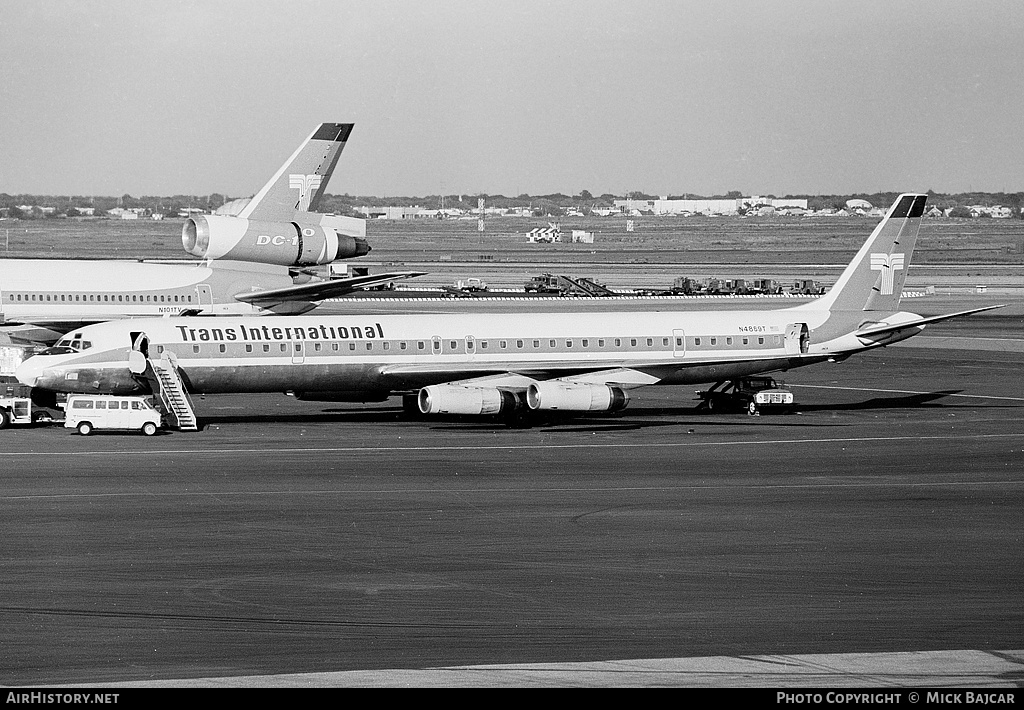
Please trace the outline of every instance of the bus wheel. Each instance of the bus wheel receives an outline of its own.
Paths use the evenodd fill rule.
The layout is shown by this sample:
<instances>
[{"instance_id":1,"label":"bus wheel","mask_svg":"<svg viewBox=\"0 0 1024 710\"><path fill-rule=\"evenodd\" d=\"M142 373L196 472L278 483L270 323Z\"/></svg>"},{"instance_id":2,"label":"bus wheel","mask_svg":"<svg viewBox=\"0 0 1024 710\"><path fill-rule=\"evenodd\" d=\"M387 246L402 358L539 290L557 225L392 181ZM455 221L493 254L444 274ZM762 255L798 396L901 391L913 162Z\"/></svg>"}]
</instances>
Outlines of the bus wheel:
<instances>
[{"instance_id":1,"label":"bus wheel","mask_svg":"<svg viewBox=\"0 0 1024 710\"><path fill-rule=\"evenodd\" d=\"M78 433L83 436L87 436L91 434L93 430L92 423L83 421L78 424L77 429Z\"/></svg>"},{"instance_id":2,"label":"bus wheel","mask_svg":"<svg viewBox=\"0 0 1024 710\"><path fill-rule=\"evenodd\" d=\"M152 422L146 422L142 428L142 433L147 436L153 436L157 431L157 426Z\"/></svg>"}]
</instances>

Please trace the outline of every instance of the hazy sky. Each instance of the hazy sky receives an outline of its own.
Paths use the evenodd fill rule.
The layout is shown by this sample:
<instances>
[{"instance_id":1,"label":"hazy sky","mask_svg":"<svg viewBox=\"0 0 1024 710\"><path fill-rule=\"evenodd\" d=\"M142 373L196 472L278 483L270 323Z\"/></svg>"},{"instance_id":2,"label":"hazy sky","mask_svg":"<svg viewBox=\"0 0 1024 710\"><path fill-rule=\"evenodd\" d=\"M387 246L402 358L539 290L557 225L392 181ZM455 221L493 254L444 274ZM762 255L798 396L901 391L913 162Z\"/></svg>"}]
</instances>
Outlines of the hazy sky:
<instances>
[{"instance_id":1,"label":"hazy sky","mask_svg":"<svg viewBox=\"0 0 1024 710\"><path fill-rule=\"evenodd\" d=\"M933 189L937 191L1024 191L1024 1L865 1L503 0L237 0L197 1L10 0L0 5L0 192L85 195L254 194L317 124L326 120L357 124L327 191L385 196L454 193L654 193L819 194Z\"/></svg>"}]
</instances>

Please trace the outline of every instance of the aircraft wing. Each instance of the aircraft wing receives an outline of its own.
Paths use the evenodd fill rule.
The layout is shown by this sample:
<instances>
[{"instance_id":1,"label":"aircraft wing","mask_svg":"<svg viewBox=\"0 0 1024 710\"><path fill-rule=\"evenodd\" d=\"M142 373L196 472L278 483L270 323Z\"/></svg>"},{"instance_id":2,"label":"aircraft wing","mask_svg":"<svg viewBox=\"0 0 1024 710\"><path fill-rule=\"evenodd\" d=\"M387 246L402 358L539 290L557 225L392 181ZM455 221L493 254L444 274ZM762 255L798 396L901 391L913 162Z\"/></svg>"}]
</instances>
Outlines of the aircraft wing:
<instances>
[{"instance_id":1,"label":"aircraft wing","mask_svg":"<svg viewBox=\"0 0 1024 710\"><path fill-rule=\"evenodd\" d=\"M7 320L0 325L0 346L9 344L24 346L38 345L42 344L47 345L54 343L67 332L77 327L81 327L83 323L79 322L73 323L50 323L42 324L15 322Z\"/></svg>"},{"instance_id":2,"label":"aircraft wing","mask_svg":"<svg viewBox=\"0 0 1024 710\"><path fill-rule=\"evenodd\" d=\"M522 393L533 383L556 380L567 384L615 386L625 390L655 384L681 367L679 362L648 364L639 367L596 365L592 368L580 368L578 364L565 366L554 363L538 363L523 368L503 369L499 363L464 363L455 370L431 364L415 364L393 365L380 368L381 375L390 380L396 389L417 389L430 382L437 382L437 375L447 375L451 377L443 384L466 387L498 388Z\"/></svg>"},{"instance_id":3,"label":"aircraft wing","mask_svg":"<svg viewBox=\"0 0 1024 710\"><path fill-rule=\"evenodd\" d=\"M1001 304L936 316L918 318L908 321L889 324L883 323L873 324L859 330L854 335L858 337L865 337L894 332L911 328L939 322L954 318L1004 307L1006 304Z\"/></svg>"},{"instance_id":4,"label":"aircraft wing","mask_svg":"<svg viewBox=\"0 0 1024 710\"><path fill-rule=\"evenodd\" d=\"M624 389L629 389L657 383L661 378L636 369L625 367L605 368L589 372L556 378L567 383L584 384L604 384L618 386ZM554 379L541 372L515 371L453 380L445 384L474 387L496 387L516 391L523 391L536 382ZM402 368L394 368L383 371L388 374L397 374Z\"/></svg>"},{"instance_id":5,"label":"aircraft wing","mask_svg":"<svg viewBox=\"0 0 1024 710\"><path fill-rule=\"evenodd\" d=\"M363 287L425 275L428 272L395 272L320 281L274 289L236 294L235 298L239 301L258 305L265 302L300 301L319 301L344 295Z\"/></svg>"}]
</instances>

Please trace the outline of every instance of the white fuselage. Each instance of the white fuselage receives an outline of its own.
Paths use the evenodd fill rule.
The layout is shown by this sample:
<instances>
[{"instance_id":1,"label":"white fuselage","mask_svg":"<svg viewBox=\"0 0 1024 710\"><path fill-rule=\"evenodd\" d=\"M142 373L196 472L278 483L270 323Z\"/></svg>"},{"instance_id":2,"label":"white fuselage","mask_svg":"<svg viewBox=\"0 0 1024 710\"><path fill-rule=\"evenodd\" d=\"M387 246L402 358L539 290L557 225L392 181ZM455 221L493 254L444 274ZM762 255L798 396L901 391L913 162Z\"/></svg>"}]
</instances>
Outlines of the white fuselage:
<instances>
[{"instance_id":1,"label":"white fuselage","mask_svg":"<svg viewBox=\"0 0 1024 710\"><path fill-rule=\"evenodd\" d=\"M600 375L597 379L636 387L643 384L705 382L804 365L874 346L845 336L819 340L814 333L829 317L827 310L789 309L768 311L733 311L569 314L563 313L329 316L182 318L131 320L99 324L68 334L87 343L81 352L37 356L24 363L17 376L26 384L56 391L139 391L125 367L131 350L145 333L150 358L173 357L192 392L364 392L377 394L412 390L427 385L512 373L539 380L564 377L586 378L588 373L622 372L615 376Z\"/></svg>"},{"instance_id":2,"label":"white fuselage","mask_svg":"<svg viewBox=\"0 0 1024 710\"><path fill-rule=\"evenodd\" d=\"M271 269L255 265L250 269L214 268L200 263L165 264L133 261L93 261L34 259L2 259L0 263L0 322L54 327L59 333L79 325L123 318L175 315L185 311L240 315L258 313L261 309L235 300L234 295L258 288L278 288L292 283L286 269Z\"/></svg>"}]
</instances>

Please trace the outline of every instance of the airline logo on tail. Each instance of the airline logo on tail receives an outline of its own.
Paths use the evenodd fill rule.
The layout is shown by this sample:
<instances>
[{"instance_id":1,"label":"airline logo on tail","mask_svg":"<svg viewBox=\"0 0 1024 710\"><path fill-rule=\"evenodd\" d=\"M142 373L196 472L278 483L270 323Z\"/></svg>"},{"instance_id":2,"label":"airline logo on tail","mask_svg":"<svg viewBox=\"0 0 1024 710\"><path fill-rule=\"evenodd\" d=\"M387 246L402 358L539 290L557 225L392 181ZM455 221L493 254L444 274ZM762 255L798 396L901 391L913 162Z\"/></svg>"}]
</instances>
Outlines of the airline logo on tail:
<instances>
[{"instance_id":1,"label":"airline logo on tail","mask_svg":"<svg viewBox=\"0 0 1024 710\"><path fill-rule=\"evenodd\" d=\"M880 293L883 295L892 295L894 292L894 287L895 271L904 269L905 261L905 253L899 253L887 254L883 253L871 253L870 258L870 267L872 271L881 271L881 282Z\"/></svg>"},{"instance_id":2,"label":"airline logo on tail","mask_svg":"<svg viewBox=\"0 0 1024 710\"><path fill-rule=\"evenodd\" d=\"M305 175L301 174L289 174L289 187L295 189L299 189L299 200L298 209L301 211L309 211L310 202L313 194L321 185L323 176L316 174Z\"/></svg>"}]
</instances>

